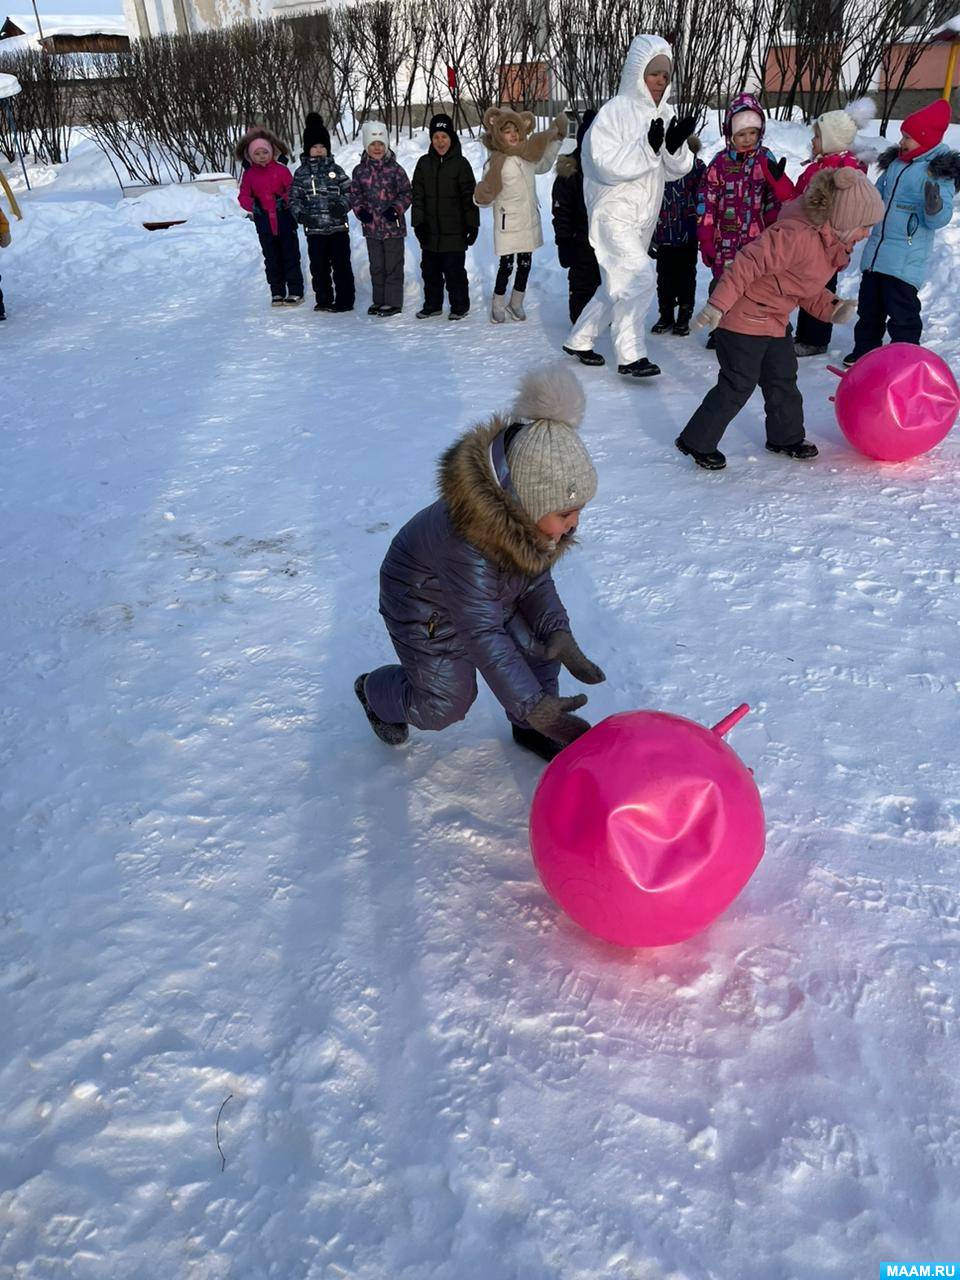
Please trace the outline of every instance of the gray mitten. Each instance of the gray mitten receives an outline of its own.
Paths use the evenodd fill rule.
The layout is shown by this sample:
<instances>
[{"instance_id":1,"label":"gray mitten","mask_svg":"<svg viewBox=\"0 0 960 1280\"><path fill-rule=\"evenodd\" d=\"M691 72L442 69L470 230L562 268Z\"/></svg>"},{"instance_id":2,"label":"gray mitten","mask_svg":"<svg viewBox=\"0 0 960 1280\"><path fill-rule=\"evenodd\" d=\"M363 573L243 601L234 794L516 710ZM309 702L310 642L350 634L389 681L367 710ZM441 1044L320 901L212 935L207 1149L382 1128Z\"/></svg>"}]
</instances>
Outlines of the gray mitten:
<instances>
[{"instance_id":1,"label":"gray mitten","mask_svg":"<svg viewBox=\"0 0 960 1280\"><path fill-rule=\"evenodd\" d=\"M940 213L943 207L942 195L938 184L935 181L927 180L924 186L924 211L927 216L934 216Z\"/></svg>"},{"instance_id":2,"label":"gray mitten","mask_svg":"<svg viewBox=\"0 0 960 1280\"><path fill-rule=\"evenodd\" d=\"M550 636L546 646L547 657L560 662L573 677L583 683L596 684L605 681L605 675L601 668L586 657L569 631L558 630Z\"/></svg>"},{"instance_id":3,"label":"gray mitten","mask_svg":"<svg viewBox=\"0 0 960 1280\"><path fill-rule=\"evenodd\" d=\"M561 697L545 694L527 716L527 724L538 733L563 746L567 746L588 731L592 727L586 720L570 713L586 704L588 698L582 694L571 697Z\"/></svg>"}]
</instances>

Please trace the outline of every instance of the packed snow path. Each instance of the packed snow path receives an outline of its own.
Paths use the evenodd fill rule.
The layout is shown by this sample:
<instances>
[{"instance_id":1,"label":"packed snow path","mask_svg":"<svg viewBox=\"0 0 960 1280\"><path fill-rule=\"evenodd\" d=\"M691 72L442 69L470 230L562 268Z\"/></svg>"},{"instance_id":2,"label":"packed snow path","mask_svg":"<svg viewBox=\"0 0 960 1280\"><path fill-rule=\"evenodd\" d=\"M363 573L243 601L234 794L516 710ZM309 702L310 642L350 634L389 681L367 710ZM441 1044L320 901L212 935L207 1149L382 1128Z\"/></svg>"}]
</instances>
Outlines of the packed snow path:
<instances>
[{"instance_id":1,"label":"packed snow path","mask_svg":"<svg viewBox=\"0 0 960 1280\"><path fill-rule=\"evenodd\" d=\"M474 276L474 312L463 324L415 320L416 279L409 261L406 314L392 322L367 319L364 275L354 316L270 311L250 225L199 221L152 237L107 204L37 199L17 255L5 257L3 492L3 914L0 918L3 1132L0 1138L0 1276L84 1280L196 1277L206 1280L707 1280L842 1280L875 1274L879 1259L955 1258L960 1134L957 1079L960 801L956 764L960 437L913 464L881 467L854 456L837 435L823 361L803 362L809 433L823 448L814 466L766 456L758 400L727 433L728 471L711 477L678 456L671 443L715 372L701 339L652 341L663 378L629 386L609 370L582 371L601 490L557 579L580 643L608 671L587 712L656 706L711 724L743 699L755 707L730 740L756 774L769 820L768 853L741 898L709 931L682 946L634 954L596 943L564 919L544 895L531 865L524 822L541 766L512 746L501 711L485 690L465 722L392 752L374 740L352 694L353 677L391 655L376 609L378 564L396 528L433 495L435 458L459 430L508 402L521 367L556 352L566 329L562 276L548 257L534 263L528 324L494 329ZM960 324L949 298L925 292L931 345L960 366ZM939 280L959 270L960 236L951 229L940 247Z\"/></svg>"}]
</instances>

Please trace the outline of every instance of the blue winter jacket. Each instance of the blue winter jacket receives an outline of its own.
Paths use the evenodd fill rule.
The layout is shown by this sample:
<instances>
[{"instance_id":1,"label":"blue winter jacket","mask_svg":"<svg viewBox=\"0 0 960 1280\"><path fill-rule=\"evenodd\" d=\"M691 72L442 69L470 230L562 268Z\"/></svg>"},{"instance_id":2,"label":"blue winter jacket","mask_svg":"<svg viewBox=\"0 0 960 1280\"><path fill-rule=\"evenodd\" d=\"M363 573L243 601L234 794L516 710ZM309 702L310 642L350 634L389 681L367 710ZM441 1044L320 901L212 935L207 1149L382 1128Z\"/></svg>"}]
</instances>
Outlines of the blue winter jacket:
<instances>
[{"instance_id":1,"label":"blue winter jacket","mask_svg":"<svg viewBox=\"0 0 960 1280\"><path fill-rule=\"evenodd\" d=\"M886 206L884 217L874 227L864 249L861 264L862 269L897 277L918 288L924 283L934 231L947 225L952 217L954 191L960 187L960 156L943 143L913 160L901 160L898 148L890 148L878 159L882 172L876 184ZM942 209L932 216L925 213L925 183L935 180L940 190Z\"/></svg>"},{"instance_id":2,"label":"blue winter jacket","mask_svg":"<svg viewBox=\"0 0 960 1280\"><path fill-rule=\"evenodd\" d=\"M569 622L549 571L566 548L545 538L513 495L505 449L513 427L498 418L467 433L446 452L440 466L440 500L419 512L395 535L380 571L380 610L392 638L403 647L406 662L417 662L424 686L442 703L462 701L465 659L477 669L511 718L521 723L543 695L543 689L524 657L525 653L544 659L546 642L556 630L569 630Z\"/></svg>"}]
</instances>

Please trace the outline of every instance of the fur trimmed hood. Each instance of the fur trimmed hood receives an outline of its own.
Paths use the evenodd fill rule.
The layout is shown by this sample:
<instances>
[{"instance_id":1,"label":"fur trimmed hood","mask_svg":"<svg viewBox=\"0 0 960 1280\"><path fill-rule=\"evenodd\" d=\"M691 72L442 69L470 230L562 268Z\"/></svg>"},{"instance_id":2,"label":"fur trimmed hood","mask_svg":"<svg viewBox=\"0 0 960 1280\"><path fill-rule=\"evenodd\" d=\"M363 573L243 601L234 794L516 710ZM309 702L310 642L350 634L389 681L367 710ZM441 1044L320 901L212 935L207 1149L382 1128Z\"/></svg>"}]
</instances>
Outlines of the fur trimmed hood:
<instances>
[{"instance_id":1,"label":"fur trimmed hood","mask_svg":"<svg viewBox=\"0 0 960 1280\"><path fill-rule=\"evenodd\" d=\"M570 544L553 542L542 534L517 499L502 486L493 469L491 449L498 437L513 425L498 414L488 422L468 430L442 456L439 465L439 490L456 533L502 570L535 577L550 569L559 559Z\"/></svg>"},{"instance_id":2,"label":"fur trimmed hood","mask_svg":"<svg viewBox=\"0 0 960 1280\"><path fill-rule=\"evenodd\" d=\"M484 112L482 142L489 152L515 156L536 165L541 161L549 146L558 139L561 122L566 130L567 118L565 114L556 118L551 127L538 133L534 133L535 117L531 112L516 112L508 108L491 106ZM513 124L521 140L517 146L511 147L504 143L501 136L506 124Z\"/></svg>"},{"instance_id":3,"label":"fur trimmed hood","mask_svg":"<svg viewBox=\"0 0 960 1280\"><path fill-rule=\"evenodd\" d=\"M948 179L954 183L955 191L960 192L960 153L944 147L932 153L926 153L929 157L928 170L930 177L937 180ZM881 153L877 160L878 167L885 172L894 161L901 158L899 146L892 146Z\"/></svg>"},{"instance_id":4,"label":"fur trimmed hood","mask_svg":"<svg viewBox=\"0 0 960 1280\"><path fill-rule=\"evenodd\" d=\"M235 155L238 161L245 165L251 163L246 153L251 143L257 139L264 139L272 146L274 154L274 160L284 161L291 153L290 148L278 136L265 126L257 125L248 128L237 144L235 150Z\"/></svg>"}]
</instances>

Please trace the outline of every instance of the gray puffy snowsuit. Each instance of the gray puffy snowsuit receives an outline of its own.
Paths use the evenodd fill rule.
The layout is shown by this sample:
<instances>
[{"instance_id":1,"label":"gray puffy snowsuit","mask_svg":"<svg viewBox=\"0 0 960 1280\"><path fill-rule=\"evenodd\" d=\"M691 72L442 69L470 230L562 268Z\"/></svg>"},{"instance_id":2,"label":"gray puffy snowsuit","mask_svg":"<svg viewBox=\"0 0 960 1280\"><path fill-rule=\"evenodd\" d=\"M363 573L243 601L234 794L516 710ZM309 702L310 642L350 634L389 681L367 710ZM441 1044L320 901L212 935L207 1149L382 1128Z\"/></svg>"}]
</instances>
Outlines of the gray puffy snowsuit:
<instances>
[{"instance_id":1,"label":"gray puffy snowsuit","mask_svg":"<svg viewBox=\"0 0 960 1280\"><path fill-rule=\"evenodd\" d=\"M377 716L390 723L406 722L420 729L439 729L464 718L476 695L478 670L514 723L524 725L527 714L545 693L557 695L559 663L546 658L545 643L556 630L569 630L569 621L549 572L566 548L545 538L513 495L505 449L515 427L498 418L467 432L442 456L439 477L440 499L414 516L394 537L380 572L380 610L402 665L378 668L366 677L366 698Z\"/></svg>"}]
</instances>

